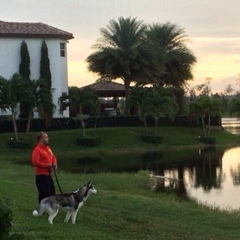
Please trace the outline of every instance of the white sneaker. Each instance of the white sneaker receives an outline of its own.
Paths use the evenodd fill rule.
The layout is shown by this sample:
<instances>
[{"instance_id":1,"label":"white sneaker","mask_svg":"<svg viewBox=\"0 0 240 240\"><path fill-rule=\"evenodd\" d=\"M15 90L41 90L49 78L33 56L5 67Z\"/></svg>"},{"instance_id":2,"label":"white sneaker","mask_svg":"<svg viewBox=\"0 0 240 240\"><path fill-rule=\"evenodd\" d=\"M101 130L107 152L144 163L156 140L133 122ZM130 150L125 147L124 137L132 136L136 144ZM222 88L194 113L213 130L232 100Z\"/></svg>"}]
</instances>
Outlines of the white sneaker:
<instances>
[{"instance_id":1,"label":"white sneaker","mask_svg":"<svg viewBox=\"0 0 240 240\"><path fill-rule=\"evenodd\" d=\"M35 210L32 212L33 216L38 216L39 214L37 210Z\"/></svg>"}]
</instances>

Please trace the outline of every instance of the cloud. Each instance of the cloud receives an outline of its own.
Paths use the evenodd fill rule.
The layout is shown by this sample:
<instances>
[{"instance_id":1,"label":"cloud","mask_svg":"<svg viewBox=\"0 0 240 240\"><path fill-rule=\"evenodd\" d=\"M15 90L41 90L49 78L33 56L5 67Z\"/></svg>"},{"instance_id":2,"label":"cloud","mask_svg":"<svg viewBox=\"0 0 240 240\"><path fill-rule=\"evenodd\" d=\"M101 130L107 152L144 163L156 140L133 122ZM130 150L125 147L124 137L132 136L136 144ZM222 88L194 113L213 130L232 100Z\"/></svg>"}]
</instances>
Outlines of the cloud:
<instances>
[{"instance_id":1,"label":"cloud","mask_svg":"<svg viewBox=\"0 0 240 240\"><path fill-rule=\"evenodd\" d=\"M148 1L144 0L68 0L43 0L39 1L25 0L0 0L1 20L5 21L28 22L42 22L69 32L73 33L75 38L69 41L68 47L69 75L70 83L82 85L84 81L93 82L97 77L86 70L85 58L93 51L92 46L100 36L99 29L107 26L112 19L116 20L120 17L135 17L147 24L169 22L175 24L184 29L190 40L188 44L189 47L197 57L198 61L194 69L194 75L195 81L204 81L205 77L210 77L215 80L222 79L226 79L239 73L240 31L239 18L240 0L186 0L182 1L176 0L152 0Z\"/></svg>"},{"instance_id":2,"label":"cloud","mask_svg":"<svg viewBox=\"0 0 240 240\"><path fill-rule=\"evenodd\" d=\"M193 38L194 51L195 50L198 52L204 53L209 55L210 54L215 54L220 55L224 54L228 55L233 54L233 55L238 54L239 56L239 46L240 38L216 38L206 37L208 38L202 37L198 37L200 38Z\"/></svg>"},{"instance_id":3,"label":"cloud","mask_svg":"<svg viewBox=\"0 0 240 240\"><path fill-rule=\"evenodd\" d=\"M69 86L79 86L79 87L87 85L91 83L94 83L99 77L95 74L88 71L87 67L87 63L84 61L69 61L68 64L68 72L69 72L68 76L69 82Z\"/></svg>"}]
</instances>

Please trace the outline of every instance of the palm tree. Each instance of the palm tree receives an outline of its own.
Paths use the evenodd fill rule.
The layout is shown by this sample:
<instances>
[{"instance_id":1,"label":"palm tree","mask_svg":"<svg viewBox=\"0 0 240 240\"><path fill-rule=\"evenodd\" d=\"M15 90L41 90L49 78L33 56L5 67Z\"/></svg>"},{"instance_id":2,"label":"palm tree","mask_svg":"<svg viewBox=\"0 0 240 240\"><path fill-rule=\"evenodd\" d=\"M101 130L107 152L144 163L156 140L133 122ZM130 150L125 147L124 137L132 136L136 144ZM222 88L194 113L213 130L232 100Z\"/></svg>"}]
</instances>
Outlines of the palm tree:
<instances>
[{"instance_id":1,"label":"palm tree","mask_svg":"<svg viewBox=\"0 0 240 240\"><path fill-rule=\"evenodd\" d=\"M155 132L157 135L158 125L159 119L163 117L174 118L178 110L178 106L171 92L167 89L163 87L159 86L158 87L153 87L149 92L145 103L149 106L150 111L149 111L151 116L152 115L155 120Z\"/></svg>"},{"instance_id":2,"label":"palm tree","mask_svg":"<svg viewBox=\"0 0 240 240\"><path fill-rule=\"evenodd\" d=\"M41 79L29 81L30 80L25 79L24 86L24 100L28 103L29 109L28 115L28 119L26 131L26 139L28 139L28 136L30 128L31 121L33 116L33 112L37 110L39 114L46 117L46 124L47 126L48 117L48 113L51 113L55 106L53 105L51 95L52 97L51 92L48 88L44 87L45 81Z\"/></svg>"},{"instance_id":3,"label":"palm tree","mask_svg":"<svg viewBox=\"0 0 240 240\"><path fill-rule=\"evenodd\" d=\"M211 118L217 116L221 117L222 115L222 102L221 98L217 95L215 95L211 97L211 102L210 109L208 111L208 137L210 134Z\"/></svg>"},{"instance_id":4,"label":"palm tree","mask_svg":"<svg viewBox=\"0 0 240 240\"><path fill-rule=\"evenodd\" d=\"M202 95L196 100L191 105L191 113L195 115L196 117L200 117L203 131L203 135L204 137L208 137L210 135L211 117L212 116L221 116L221 99L218 97L211 97L207 95ZM207 117L208 119L208 131L206 131L205 121L203 120Z\"/></svg>"},{"instance_id":5,"label":"palm tree","mask_svg":"<svg viewBox=\"0 0 240 240\"><path fill-rule=\"evenodd\" d=\"M48 127L51 125L51 121L54 113L56 109L56 107L53 103L52 97L53 99L51 88L50 89L48 85L49 83L45 80L47 79L40 78L39 80L40 86L39 97L40 101L38 101L37 109L38 111L40 116L44 118L46 121L46 127Z\"/></svg>"},{"instance_id":6,"label":"palm tree","mask_svg":"<svg viewBox=\"0 0 240 240\"><path fill-rule=\"evenodd\" d=\"M82 88L84 89L79 89L78 103L79 109L79 114L78 114L76 119L79 120L80 120L82 128L83 136L84 137L86 136L85 129L85 124L84 120L88 118L89 116L90 115L83 114L83 107L88 107L96 113L98 108L99 110L98 97L90 88Z\"/></svg>"},{"instance_id":7,"label":"palm tree","mask_svg":"<svg viewBox=\"0 0 240 240\"><path fill-rule=\"evenodd\" d=\"M78 114L82 114L82 107L80 107L80 106L84 100L85 99L81 98L81 90L77 87L74 86L69 88L69 102L71 111L73 112L76 117Z\"/></svg>"},{"instance_id":8,"label":"palm tree","mask_svg":"<svg viewBox=\"0 0 240 240\"><path fill-rule=\"evenodd\" d=\"M203 132L203 136L206 137L207 135L204 119L206 117L207 111L210 106L210 100L209 96L205 95L202 95L191 104L190 109L191 114L193 114L196 118L200 118L201 119L201 123Z\"/></svg>"},{"instance_id":9,"label":"palm tree","mask_svg":"<svg viewBox=\"0 0 240 240\"><path fill-rule=\"evenodd\" d=\"M131 92L127 100L126 104L127 108L135 108L137 109L137 113L141 121L143 121L145 129L145 132L148 133L147 123L146 119L149 114L148 107L148 106L146 103L146 99L148 92L149 89L148 88L140 87L135 87L131 89Z\"/></svg>"},{"instance_id":10,"label":"palm tree","mask_svg":"<svg viewBox=\"0 0 240 240\"><path fill-rule=\"evenodd\" d=\"M97 51L90 55L86 60L87 61L89 70L98 74L99 74L102 79L107 79L114 80L119 78L123 80L126 92L125 94L126 98L128 97L130 84L144 78L147 73L147 66L151 66L152 59L147 50L147 44L145 36L146 27L143 22L131 17L127 18L120 17L117 21L111 20L109 25L105 28L100 29L102 37L97 42L94 47Z\"/></svg>"},{"instance_id":11,"label":"palm tree","mask_svg":"<svg viewBox=\"0 0 240 240\"><path fill-rule=\"evenodd\" d=\"M83 135L84 138L86 136L85 129L85 124L84 120L88 118L90 116L83 113L83 107L87 107L91 109L92 110L95 116L99 115L99 102L98 97L91 89L86 87L87 88L70 87L69 90L69 94L64 96L60 97L58 102L60 106L60 113L66 106L70 106L71 111L75 112L76 116L75 119L80 121L82 129Z\"/></svg>"},{"instance_id":12,"label":"palm tree","mask_svg":"<svg viewBox=\"0 0 240 240\"><path fill-rule=\"evenodd\" d=\"M23 99L24 91L24 86L22 77L18 74L15 74L8 80L2 77L0 77L0 108L1 110L6 112L8 110L11 112L14 130L15 138L16 141L18 141L18 135L16 119L17 115L17 108L19 104Z\"/></svg>"},{"instance_id":13,"label":"palm tree","mask_svg":"<svg viewBox=\"0 0 240 240\"><path fill-rule=\"evenodd\" d=\"M178 110L178 106L175 100L173 95L170 91L170 90L160 86L156 87L149 88L137 87L133 88L126 104L130 107L137 107L138 111L138 114L140 118L144 123L145 128L147 134L147 125L146 120L147 116L151 116L154 118L155 122L155 134L157 134L158 124L160 118L164 117L173 118L176 114Z\"/></svg>"},{"instance_id":14,"label":"palm tree","mask_svg":"<svg viewBox=\"0 0 240 240\"><path fill-rule=\"evenodd\" d=\"M193 78L192 72L192 67L196 62L196 58L191 51L187 48L185 43L187 39L184 29L179 28L177 25L169 23L162 24L152 24L149 28L147 32L147 37L148 41L152 44L155 55L158 60L160 65L163 65L164 70L160 72L160 75L153 76L155 84L162 85L169 85L181 87L185 82L185 81Z\"/></svg>"}]
</instances>

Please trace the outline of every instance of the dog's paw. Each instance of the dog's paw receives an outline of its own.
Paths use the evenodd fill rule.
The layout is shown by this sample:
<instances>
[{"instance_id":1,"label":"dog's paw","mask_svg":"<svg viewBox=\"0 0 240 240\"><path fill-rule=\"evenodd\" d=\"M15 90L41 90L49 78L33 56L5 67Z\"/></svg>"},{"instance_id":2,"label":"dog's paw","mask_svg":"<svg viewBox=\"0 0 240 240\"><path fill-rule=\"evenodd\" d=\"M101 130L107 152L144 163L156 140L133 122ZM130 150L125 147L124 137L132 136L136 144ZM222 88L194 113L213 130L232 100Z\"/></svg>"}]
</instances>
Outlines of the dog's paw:
<instances>
[{"instance_id":1,"label":"dog's paw","mask_svg":"<svg viewBox=\"0 0 240 240\"><path fill-rule=\"evenodd\" d=\"M48 219L48 221L52 226L53 224L53 220L52 219Z\"/></svg>"},{"instance_id":2,"label":"dog's paw","mask_svg":"<svg viewBox=\"0 0 240 240\"><path fill-rule=\"evenodd\" d=\"M39 214L37 210L35 210L32 212L33 216L38 216Z\"/></svg>"}]
</instances>

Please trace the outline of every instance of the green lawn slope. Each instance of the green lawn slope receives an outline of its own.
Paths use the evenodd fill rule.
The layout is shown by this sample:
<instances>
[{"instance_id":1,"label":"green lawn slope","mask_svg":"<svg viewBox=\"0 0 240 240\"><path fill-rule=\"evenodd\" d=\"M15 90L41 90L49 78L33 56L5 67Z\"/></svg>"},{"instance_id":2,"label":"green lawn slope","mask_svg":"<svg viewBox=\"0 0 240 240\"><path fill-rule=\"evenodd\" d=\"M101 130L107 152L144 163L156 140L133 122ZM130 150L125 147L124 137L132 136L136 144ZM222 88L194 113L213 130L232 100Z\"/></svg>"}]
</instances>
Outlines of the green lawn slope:
<instances>
[{"instance_id":1,"label":"green lawn slope","mask_svg":"<svg viewBox=\"0 0 240 240\"><path fill-rule=\"evenodd\" d=\"M75 225L63 222L66 212L63 208L54 220L54 226L48 223L46 214L41 217L33 217L32 212L37 206L37 193L35 185L34 170L31 165L20 165L15 163L25 159L30 161L31 149L10 149L6 144L14 134L11 133L1 134L0 143L1 154L0 159L0 199L10 199L13 212L12 232L24 233L26 239L47 239L51 240L62 239L79 240L102 239L107 240L117 239L126 240L130 239L183 240L187 239L196 240L219 240L240 239L240 232L239 223L240 219L238 211L229 213L211 209L203 206L198 206L194 201L181 201L172 194L156 193L151 190L151 181L147 172L143 171L133 174L122 173L118 174L110 173L88 174L73 174L64 172L59 165L58 178L65 192L73 191L91 179L99 193L90 197L79 211ZM102 145L92 149L80 147L76 143L76 139L80 134L80 130L76 130L49 132L51 146L56 155L90 155L114 153L149 151L159 149L182 148L204 146L198 139L202 129L194 128L172 128L164 127L159 129L159 133L163 136L163 143L158 145L143 143L138 137L142 130L138 128L108 128L96 129L95 134L92 129L87 129L87 134L94 134L102 137ZM237 146L240 142L240 138L225 131L213 131L212 135L217 137L217 146ZM30 133L30 141L35 142L36 133ZM22 138L25 134L20 134Z\"/></svg>"}]
</instances>

